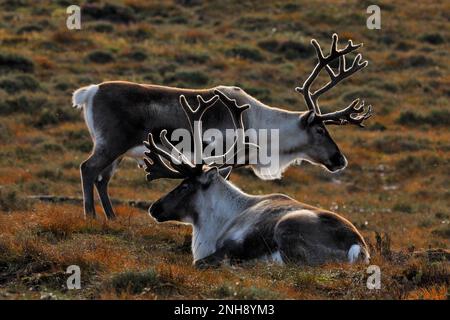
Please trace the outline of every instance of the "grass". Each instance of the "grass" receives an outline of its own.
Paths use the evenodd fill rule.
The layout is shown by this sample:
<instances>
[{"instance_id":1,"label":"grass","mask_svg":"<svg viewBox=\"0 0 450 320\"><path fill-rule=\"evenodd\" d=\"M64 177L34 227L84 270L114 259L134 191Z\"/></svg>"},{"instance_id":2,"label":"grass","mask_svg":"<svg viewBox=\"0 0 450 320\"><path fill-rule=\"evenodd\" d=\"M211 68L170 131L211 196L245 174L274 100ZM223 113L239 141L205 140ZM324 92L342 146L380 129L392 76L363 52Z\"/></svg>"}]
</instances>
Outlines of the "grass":
<instances>
[{"instance_id":1,"label":"grass","mask_svg":"<svg viewBox=\"0 0 450 320\"><path fill-rule=\"evenodd\" d=\"M448 256L431 253L430 249L449 249L450 133L448 129L449 99L449 67L448 58L450 31L446 28L447 20L448 5L444 2L414 3L404 0L394 4L382 3L382 30L367 30L365 5L357 1L342 2L330 1L300 5L290 1L229 2L105 0L100 2L82 1L82 31L68 31L65 26L65 1L46 1L32 3L11 1L1 4L0 53L0 298L158 299L205 298L236 299L448 299L449 281ZM92 143L80 112L70 106L71 93L79 87L108 80L122 80L194 87L236 84L268 105L293 110L305 110L304 102L295 91L314 66L314 50L308 41L316 37L327 53L332 32L338 32L342 46L347 38L364 44L362 55L371 62L368 67L333 89L320 100L323 110L330 111L343 107L358 97L373 105L375 114L367 123L366 129L330 126L329 131L347 157L350 165L337 175L306 163L289 169L281 181L260 181L246 169L235 170L231 180L245 191L255 194L281 192L307 203L336 211L354 223L361 231L371 247L372 263L381 267L382 290L367 290L367 275L365 265L331 265L315 268L250 263L234 267L224 266L216 270L197 271L193 268L190 247L191 227L178 224L157 224L141 209L117 205L118 219L112 222L83 220L81 204L45 203L32 200L27 196L41 194L81 197L79 164L88 157ZM153 201L175 186L176 181L145 182L144 174L132 161L124 160L112 181L109 191L114 198ZM82 290L65 290L66 268L74 263L82 269ZM315 86L328 80L322 75Z\"/></svg>"},{"instance_id":2,"label":"grass","mask_svg":"<svg viewBox=\"0 0 450 320\"><path fill-rule=\"evenodd\" d=\"M247 46L241 45L236 47L229 49L226 53L228 56L245 59L253 61L260 62L264 60L264 56L262 54L258 49Z\"/></svg>"},{"instance_id":3,"label":"grass","mask_svg":"<svg viewBox=\"0 0 450 320\"><path fill-rule=\"evenodd\" d=\"M12 78L8 77L4 79L0 80L0 88L10 94L18 92L23 90L34 91L38 90L40 86L39 82L33 77L28 75L17 75Z\"/></svg>"},{"instance_id":4,"label":"grass","mask_svg":"<svg viewBox=\"0 0 450 320\"><path fill-rule=\"evenodd\" d=\"M18 71L26 73L32 73L34 70L34 63L29 58L16 54L4 53L0 53L0 71L3 73Z\"/></svg>"},{"instance_id":5,"label":"grass","mask_svg":"<svg viewBox=\"0 0 450 320\"><path fill-rule=\"evenodd\" d=\"M8 187L0 187L0 210L4 212L8 212L29 209L30 205L29 201L17 192L14 188Z\"/></svg>"},{"instance_id":6,"label":"grass","mask_svg":"<svg viewBox=\"0 0 450 320\"><path fill-rule=\"evenodd\" d=\"M412 111L408 111L402 112L396 121L400 124L407 126L420 126L424 125L437 126L446 126L450 125L450 110L431 110L427 115L422 115Z\"/></svg>"},{"instance_id":7,"label":"grass","mask_svg":"<svg viewBox=\"0 0 450 320\"><path fill-rule=\"evenodd\" d=\"M142 293L145 288L153 287L159 284L158 274L153 270L142 272L134 272L130 271L118 274L114 276L111 280L111 285L115 292L119 294L123 292L127 292L133 294L138 294Z\"/></svg>"},{"instance_id":8,"label":"grass","mask_svg":"<svg viewBox=\"0 0 450 320\"><path fill-rule=\"evenodd\" d=\"M102 64L113 62L115 60L113 55L111 53L103 51L95 51L88 54L87 58L90 62Z\"/></svg>"}]
</instances>

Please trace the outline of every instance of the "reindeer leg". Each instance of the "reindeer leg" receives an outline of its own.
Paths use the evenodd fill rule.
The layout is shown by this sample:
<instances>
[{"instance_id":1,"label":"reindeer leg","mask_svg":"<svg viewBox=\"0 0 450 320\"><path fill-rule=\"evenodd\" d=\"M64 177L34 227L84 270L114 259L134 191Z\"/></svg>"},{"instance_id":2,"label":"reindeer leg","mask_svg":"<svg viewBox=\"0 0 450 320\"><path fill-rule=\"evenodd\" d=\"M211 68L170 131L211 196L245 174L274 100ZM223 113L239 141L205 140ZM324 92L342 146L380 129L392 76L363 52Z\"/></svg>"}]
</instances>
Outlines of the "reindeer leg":
<instances>
[{"instance_id":1,"label":"reindeer leg","mask_svg":"<svg viewBox=\"0 0 450 320\"><path fill-rule=\"evenodd\" d=\"M123 158L118 158L110 165L103 170L100 175L96 178L95 183L100 200L104 211L108 219L114 219L116 216L109 197L108 192L108 188L109 182L113 175L115 170L120 163Z\"/></svg>"},{"instance_id":2,"label":"reindeer leg","mask_svg":"<svg viewBox=\"0 0 450 320\"><path fill-rule=\"evenodd\" d=\"M216 268L218 268L221 264L224 259L226 254L226 249L222 248L210 255L201 259L197 260L194 262L194 266L199 269Z\"/></svg>"},{"instance_id":3,"label":"reindeer leg","mask_svg":"<svg viewBox=\"0 0 450 320\"><path fill-rule=\"evenodd\" d=\"M114 158L107 157L104 153L96 149L88 159L81 164L80 168L82 184L83 192L83 196L85 218L86 217L96 218L93 193L94 191L94 185L95 181L101 172L113 162Z\"/></svg>"},{"instance_id":4,"label":"reindeer leg","mask_svg":"<svg viewBox=\"0 0 450 320\"><path fill-rule=\"evenodd\" d=\"M198 260L194 262L195 267L200 269L211 268L216 268L220 266L225 257L229 258L231 264L235 264L247 258L245 249L241 243L234 240L226 240L214 253L204 258Z\"/></svg>"}]
</instances>

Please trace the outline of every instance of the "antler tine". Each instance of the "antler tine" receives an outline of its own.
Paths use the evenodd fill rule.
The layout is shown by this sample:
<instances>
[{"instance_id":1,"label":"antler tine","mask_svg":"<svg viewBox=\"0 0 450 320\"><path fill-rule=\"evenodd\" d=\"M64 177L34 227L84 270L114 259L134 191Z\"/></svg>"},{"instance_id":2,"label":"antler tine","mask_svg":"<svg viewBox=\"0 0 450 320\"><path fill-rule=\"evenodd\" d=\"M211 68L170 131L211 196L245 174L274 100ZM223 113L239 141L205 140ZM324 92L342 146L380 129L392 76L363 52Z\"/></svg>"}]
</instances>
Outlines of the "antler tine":
<instances>
[{"instance_id":1,"label":"antler tine","mask_svg":"<svg viewBox=\"0 0 450 320\"><path fill-rule=\"evenodd\" d=\"M259 145L252 143L245 143L243 144L243 148L239 148L235 153L234 150L234 146L238 143L236 142L235 142L232 147L229 148L224 154L216 156L206 157L204 158L204 162L209 166L214 166L218 168L221 168L227 165L227 159L232 159L237 156L238 158L244 151L244 156L245 158L247 152L252 152L252 149L256 151L259 149ZM241 163L240 158L236 159L236 163Z\"/></svg>"},{"instance_id":2,"label":"antler tine","mask_svg":"<svg viewBox=\"0 0 450 320\"><path fill-rule=\"evenodd\" d=\"M147 158L144 157L145 169L147 173L146 180L151 181L162 178L171 178L175 179L179 178L183 178L183 174L179 171L175 171L166 164L164 162L161 157L168 159L172 159L171 155L166 152L158 147L156 145L153 138L153 136L150 132L148 136L148 141L144 141L144 144L150 152L143 152ZM149 158L152 162L148 161Z\"/></svg>"},{"instance_id":3,"label":"antler tine","mask_svg":"<svg viewBox=\"0 0 450 320\"><path fill-rule=\"evenodd\" d=\"M331 124L341 125L352 124L364 127L363 121L371 117L373 113L372 112L372 105L367 106L367 110L365 110L364 101L359 104L360 99L355 99L349 106L341 110L334 112L318 116L324 123ZM352 115L357 115L353 117Z\"/></svg>"},{"instance_id":4,"label":"antler tine","mask_svg":"<svg viewBox=\"0 0 450 320\"><path fill-rule=\"evenodd\" d=\"M217 95L214 96L210 99L206 101L199 95L197 95L197 99L198 103L197 109L195 111L189 104L185 96L181 95L179 99L182 107L185 113L188 118L192 133L194 133L194 125L195 121L200 121L204 113L212 106L216 103L219 98Z\"/></svg>"},{"instance_id":5,"label":"antler tine","mask_svg":"<svg viewBox=\"0 0 450 320\"><path fill-rule=\"evenodd\" d=\"M302 87L296 87L295 90L304 96L305 101L309 110L313 110L316 114L320 114L320 109L317 101L320 95L324 93L333 87L338 83L351 75L357 71L367 66L368 62L366 61L360 63L361 57L360 53L357 55L352 65L349 69L345 69L345 55L361 47L364 44L353 44L352 40L348 41L347 46L343 49L339 50L337 46L338 44L338 36L335 32L332 37L332 41L329 55L325 57L321 48L317 40L313 39L312 38L311 43L314 47L317 55L318 61L313 70L304 83ZM330 77L330 82L313 93L310 92L310 87L324 67ZM329 64L339 57L339 73L335 74Z\"/></svg>"},{"instance_id":6,"label":"antler tine","mask_svg":"<svg viewBox=\"0 0 450 320\"><path fill-rule=\"evenodd\" d=\"M202 125L201 120L205 112L216 103L220 99L216 94L210 99L206 101L199 95L197 95L198 106L196 110L192 109L184 95L181 95L179 100L182 107L186 115L187 116L194 142L194 160L198 167L202 166L201 165L202 151L202 142L201 131ZM197 126L198 130L194 127Z\"/></svg>"},{"instance_id":7,"label":"antler tine","mask_svg":"<svg viewBox=\"0 0 450 320\"><path fill-rule=\"evenodd\" d=\"M218 95L229 111L231 113L234 126L237 131L237 137L235 141L231 147L221 156L211 157L209 158L214 160L212 161L220 163L221 160L226 165L226 159L230 159L230 154L232 158L237 157L237 163L240 161L239 158L244 151L244 158L247 151L251 152L252 149L257 149L260 147L258 145L251 143L245 143L244 127L243 118L242 116L243 112L250 108L250 104L246 104L239 106L236 99L231 99L221 91L215 88L214 93ZM234 154L232 152L237 144L238 149Z\"/></svg>"},{"instance_id":8,"label":"antler tine","mask_svg":"<svg viewBox=\"0 0 450 320\"><path fill-rule=\"evenodd\" d=\"M162 145L171 150L171 159L170 159L174 167L180 171L185 172L188 174L192 171L196 170L197 169L195 165L193 165L189 159L171 143L167 137L167 130L165 129L160 132L160 138Z\"/></svg>"},{"instance_id":9,"label":"antler tine","mask_svg":"<svg viewBox=\"0 0 450 320\"><path fill-rule=\"evenodd\" d=\"M242 129L244 128L242 113L249 108L250 108L250 104L245 104L241 106L238 105L236 100L235 99L231 99L227 96L221 91L215 88L214 92L220 99L225 105L229 111L232 115L233 124L237 130L239 128Z\"/></svg>"},{"instance_id":10,"label":"antler tine","mask_svg":"<svg viewBox=\"0 0 450 320\"><path fill-rule=\"evenodd\" d=\"M146 157L144 160L146 166L147 178L149 181L161 178L183 178L193 174L202 169L204 163L208 163L212 165L219 159L225 159L233 151L237 141L233 145L225 154L204 159L200 158L196 165L189 161L186 156L173 145L167 137L167 130L165 129L160 132L160 140L162 145L170 151L167 151L157 146L150 132L148 136L148 141L144 141L144 145L149 149L149 152L145 152ZM236 129L239 128L243 129L242 112L249 108L249 105L238 106L236 101L229 98L218 90L214 90L215 96L206 101L199 95L197 95L198 107L194 110L189 104L184 95L180 95L180 103L188 119L192 134L198 136L194 136L194 148L195 160L197 160L197 156L198 149L202 150L201 129L201 120L204 113L220 99L222 101L233 116L232 118ZM164 162L162 158L166 159L170 164L170 166ZM200 126L200 130L196 130L195 126ZM243 135L239 135L244 141ZM247 147L244 142L244 148Z\"/></svg>"},{"instance_id":11,"label":"antler tine","mask_svg":"<svg viewBox=\"0 0 450 320\"><path fill-rule=\"evenodd\" d=\"M340 71L336 75L329 65L326 65L326 69L330 77L330 81L325 85L314 92L311 97L315 103L320 96L338 84L338 83L347 78L356 72L364 68L368 65L368 61L362 61L362 55L358 54L354 59L352 65L346 70L346 61L345 56L339 56L339 66L338 70Z\"/></svg>"},{"instance_id":12,"label":"antler tine","mask_svg":"<svg viewBox=\"0 0 450 320\"><path fill-rule=\"evenodd\" d=\"M181 165L182 163L179 157L172 154L168 152L157 146L151 133L149 133L148 138L148 142L144 140L144 145L152 152L170 161L176 165ZM163 129L162 132L167 130Z\"/></svg>"},{"instance_id":13,"label":"antler tine","mask_svg":"<svg viewBox=\"0 0 450 320\"><path fill-rule=\"evenodd\" d=\"M325 59L323 52L320 46L320 45L316 39L311 39L311 43L314 47L316 51L317 56L319 61L319 63L323 63L323 62Z\"/></svg>"}]
</instances>

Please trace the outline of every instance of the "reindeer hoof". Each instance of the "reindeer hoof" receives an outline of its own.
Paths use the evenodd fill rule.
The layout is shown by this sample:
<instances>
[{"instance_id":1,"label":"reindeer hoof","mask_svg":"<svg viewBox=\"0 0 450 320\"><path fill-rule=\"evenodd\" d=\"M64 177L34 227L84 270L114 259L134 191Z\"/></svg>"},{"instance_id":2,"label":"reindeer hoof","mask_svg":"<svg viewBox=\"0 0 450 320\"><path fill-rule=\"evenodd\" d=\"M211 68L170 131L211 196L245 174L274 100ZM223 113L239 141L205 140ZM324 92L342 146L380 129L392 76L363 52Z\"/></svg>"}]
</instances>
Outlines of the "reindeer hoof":
<instances>
[{"instance_id":1,"label":"reindeer hoof","mask_svg":"<svg viewBox=\"0 0 450 320\"><path fill-rule=\"evenodd\" d=\"M84 214L84 218L86 221L90 221L97 220L98 218L96 214L89 213L85 214L87 213Z\"/></svg>"},{"instance_id":2,"label":"reindeer hoof","mask_svg":"<svg viewBox=\"0 0 450 320\"><path fill-rule=\"evenodd\" d=\"M112 214L106 215L106 220L109 221L113 221L117 219L117 217L114 213Z\"/></svg>"},{"instance_id":3,"label":"reindeer hoof","mask_svg":"<svg viewBox=\"0 0 450 320\"><path fill-rule=\"evenodd\" d=\"M216 268L220 267L221 263L220 260L212 258L203 258L205 259L201 259L194 262L194 266L198 269L204 270L205 269L209 269Z\"/></svg>"}]
</instances>

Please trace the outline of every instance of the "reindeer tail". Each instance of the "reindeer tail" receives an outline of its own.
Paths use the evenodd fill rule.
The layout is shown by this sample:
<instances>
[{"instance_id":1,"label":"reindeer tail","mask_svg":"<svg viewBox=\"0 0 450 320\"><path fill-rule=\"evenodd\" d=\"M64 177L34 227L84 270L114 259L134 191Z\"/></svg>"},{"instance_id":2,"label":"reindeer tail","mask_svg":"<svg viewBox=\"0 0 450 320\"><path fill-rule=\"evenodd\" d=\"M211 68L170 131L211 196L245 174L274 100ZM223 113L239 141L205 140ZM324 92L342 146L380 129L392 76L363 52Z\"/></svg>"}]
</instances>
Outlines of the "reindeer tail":
<instances>
[{"instance_id":1,"label":"reindeer tail","mask_svg":"<svg viewBox=\"0 0 450 320\"><path fill-rule=\"evenodd\" d=\"M361 245L362 244L353 244L350 248L348 252L348 259L350 263L353 263L358 261L359 260L364 261L366 264L370 262L370 255L366 247Z\"/></svg>"},{"instance_id":2,"label":"reindeer tail","mask_svg":"<svg viewBox=\"0 0 450 320\"><path fill-rule=\"evenodd\" d=\"M94 96L97 91L99 87L98 85L88 85L90 86L83 87L78 89L73 93L72 100L73 107L80 109L86 106L89 100L90 99Z\"/></svg>"}]
</instances>

